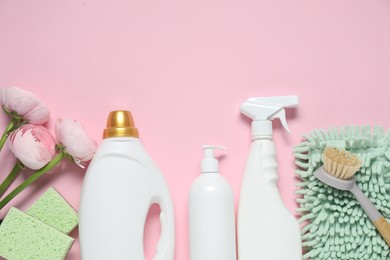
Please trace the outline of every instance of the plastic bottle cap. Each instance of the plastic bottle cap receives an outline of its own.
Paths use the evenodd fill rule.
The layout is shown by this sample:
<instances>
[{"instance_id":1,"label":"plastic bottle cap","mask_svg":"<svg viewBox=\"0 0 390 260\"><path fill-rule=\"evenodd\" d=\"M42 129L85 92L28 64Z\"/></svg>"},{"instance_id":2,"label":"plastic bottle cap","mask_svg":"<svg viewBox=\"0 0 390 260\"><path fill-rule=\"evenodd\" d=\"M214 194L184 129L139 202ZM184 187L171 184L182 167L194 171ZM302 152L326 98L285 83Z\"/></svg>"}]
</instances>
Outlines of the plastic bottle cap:
<instances>
[{"instance_id":1,"label":"plastic bottle cap","mask_svg":"<svg viewBox=\"0 0 390 260\"><path fill-rule=\"evenodd\" d=\"M252 135L253 137L260 136L272 136L273 130L272 126L272 122L267 120L267 121L254 120L253 122L252 120Z\"/></svg>"},{"instance_id":2,"label":"plastic bottle cap","mask_svg":"<svg viewBox=\"0 0 390 260\"><path fill-rule=\"evenodd\" d=\"M103 134L103 138L120 137L133 137L138 138L139 136L138 129L134 127L134 122L132 116L130 112L125 110L116 110L118 111L114 111L110 112L109 116L108 116L106 128L104 130Z\"/></svg>"},{"instance_id":3,"label":"plastic bottle cap","mask_svg":"<svg viewBox=\"0 0 390 260\"><path fill-rule=\"evenodd\" d=\"M205 145L203 146L204 152L204 158L202 161L201 168L201 172L204 173L218 173L219 171L219 163L217 159L215 158L214 153L214 149L225 149L225 147L221 146L217 146Z\"/></svg>"}]
</instances>

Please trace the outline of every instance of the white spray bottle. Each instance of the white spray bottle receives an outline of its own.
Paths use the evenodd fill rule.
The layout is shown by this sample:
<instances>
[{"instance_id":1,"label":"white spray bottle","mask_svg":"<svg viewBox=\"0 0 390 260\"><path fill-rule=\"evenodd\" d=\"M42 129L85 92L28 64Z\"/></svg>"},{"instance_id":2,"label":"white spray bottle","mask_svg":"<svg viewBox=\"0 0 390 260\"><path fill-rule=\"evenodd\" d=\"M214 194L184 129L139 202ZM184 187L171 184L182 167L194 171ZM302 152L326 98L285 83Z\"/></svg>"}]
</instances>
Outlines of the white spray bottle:
<instances>
[{"instance_id":1,"label":"white spray bottle","mask_svg":"<svg viewBox=\"0 0 390 260\"><path fill-rule=\"evenodd\" d=\"M300 230L298 223L285 206L280 196L277 184L278 177L275 147L272 137L272 119L279 118L284 128L289 132L286 120L285 112L284 108L297 106L298 102L298 96L278 96L280 97L251 98L245 101L240 108L241 112L252 119L252 142L241 187L238 211L238 252L240 260L260 260L264 259L281 260L302 260L302 252Z\"/></svg>"},{"instance_id":2,"label":"white spray bottle","mask_svg":"<svg viewBox=\"0 0 390 260\"><path fill-rule=\"evenodd\" d=\"M202 174L196 178L191 187L189 195L189 216L190 260L236 260L235 220L234 199L232 190L226 179L219 174L218 161L214 156L214 149L225 149L220 146L204 146L204 158L202 162Z\"/></svg>"},{"instance_id":3,"label":"white spray bottle","mask_svg":"<svg viewBox=\"0 0 390 260\"><path fill-rule=\"evenodd\" d=\"M81 256L82 260L145 260L143 240L145 221L151 205L155 203L159 204L161 211L160 215L161 233L154 260L174 260L174 212L169 190L162 174L145 149L138 137L138 131L135 127L130 112L121 110L111 112L107 121L107 125L103 135L103 140L88 169L83 184L80 207L80 223L79 228L80 236Z\"/></svg>"}]
</instances>

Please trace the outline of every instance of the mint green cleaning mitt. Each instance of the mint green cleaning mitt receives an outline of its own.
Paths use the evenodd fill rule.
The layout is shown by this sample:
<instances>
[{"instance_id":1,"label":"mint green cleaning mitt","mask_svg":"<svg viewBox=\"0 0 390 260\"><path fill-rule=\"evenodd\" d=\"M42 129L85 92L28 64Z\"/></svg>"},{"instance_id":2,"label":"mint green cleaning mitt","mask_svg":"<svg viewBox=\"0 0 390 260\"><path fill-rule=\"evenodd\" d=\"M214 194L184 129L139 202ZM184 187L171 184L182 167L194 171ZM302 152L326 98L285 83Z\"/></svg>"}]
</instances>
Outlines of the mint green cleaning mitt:
<instances>
[{"instance_id":1,"label":"mint green cleaning mitt","mask_svg":"<svg viewBox=\"0 0 390 260\"><path fill-rule=\"evenodd\" d=\"M11 208L5 218L0 227L0 255L9 260L47 260L64 259L72 244L74 239L42 222L15 208Z\"/></svg>"},{"instance_id":2,"label":"mint green cleaning mitt","mask_svg":"<svg viewBox=\"0 0 390 260\"><path fill-rule=\"evenodd\" d=\"M378 259L390 259L389 247L381 237L352 194L347 191L341 191L326 185L320 181L313 175L314 171L322 165L322 152L326 146L343 148L359 156L362 161L362 166L355 176L357 184L365 194L374 204L385 218L390 219L390 131L384 134L382 127L375 127L371 133L371 127L345 127L338 129L333 127L327 131L323 130L316 130L304 136L304 140L293 149L298 168L296 173L300 180L297 192L298 196L297 200L299 207L297 211L301 214L300 222L304 224L302 231L303 246L305 251L304 259L320 260L325 259L329 260L350 259L356 260L367 259L373 260Z\"/></svg>"}]
</instances>

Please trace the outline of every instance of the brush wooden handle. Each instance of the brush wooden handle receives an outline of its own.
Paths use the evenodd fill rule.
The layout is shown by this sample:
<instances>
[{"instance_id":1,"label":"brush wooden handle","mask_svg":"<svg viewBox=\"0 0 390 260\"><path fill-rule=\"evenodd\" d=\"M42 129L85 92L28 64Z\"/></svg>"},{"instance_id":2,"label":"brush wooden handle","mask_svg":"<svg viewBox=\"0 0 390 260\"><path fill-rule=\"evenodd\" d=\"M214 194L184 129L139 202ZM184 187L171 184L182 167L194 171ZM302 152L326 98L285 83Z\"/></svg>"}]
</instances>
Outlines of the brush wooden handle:
<instances>
[{"instance_id":1,"label":"brush wooden handle","mask_svg":"<svg viewBox=\"0 0 390 260\"><path fill-rule=\"evenodd\" d=\"M385 240L389 247L390 247L390 225L387 221L382 215L378 220L374 221L373 223L381 235L384 240Z\"/></svg>"}]
</instances>

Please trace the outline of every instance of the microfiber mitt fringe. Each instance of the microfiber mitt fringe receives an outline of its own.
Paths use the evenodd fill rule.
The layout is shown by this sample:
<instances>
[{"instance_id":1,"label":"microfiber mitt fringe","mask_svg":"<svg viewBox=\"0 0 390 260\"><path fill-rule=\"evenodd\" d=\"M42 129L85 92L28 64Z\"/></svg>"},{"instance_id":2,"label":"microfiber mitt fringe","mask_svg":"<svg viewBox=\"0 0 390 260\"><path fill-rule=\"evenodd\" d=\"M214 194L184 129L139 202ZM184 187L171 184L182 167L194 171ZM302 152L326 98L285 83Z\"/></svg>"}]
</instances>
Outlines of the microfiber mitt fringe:
<instances>
[{"instance_id":1,"label":"microfiber mitt fringe","mask_svg":"<svg viewBox=\"0 0 390 260\"><path fill-rule=\"evenodd\" d=\"M302 259L326 260L352 259L356 260L365 259L390 259L389 248L356 200L350 192L338 190L327 185L318 180L312 173L322 165L322 152L327 147L334 147L343 148L359 156L362 161L362 166L355 176L357 184L365 194L374 204L386 219L390 219L390 131L384 132L382 127L377 126L372 129L368 126L359 127L350 126L339 128L331 128L327 130L315 130L304 136L304 140L293 149L297 167L296 174L300 180L297 184L297 201L299 206L297 210L300 215L299 221L302 225L302 242L305 253Z\"/></svg>"}]
</instances>

